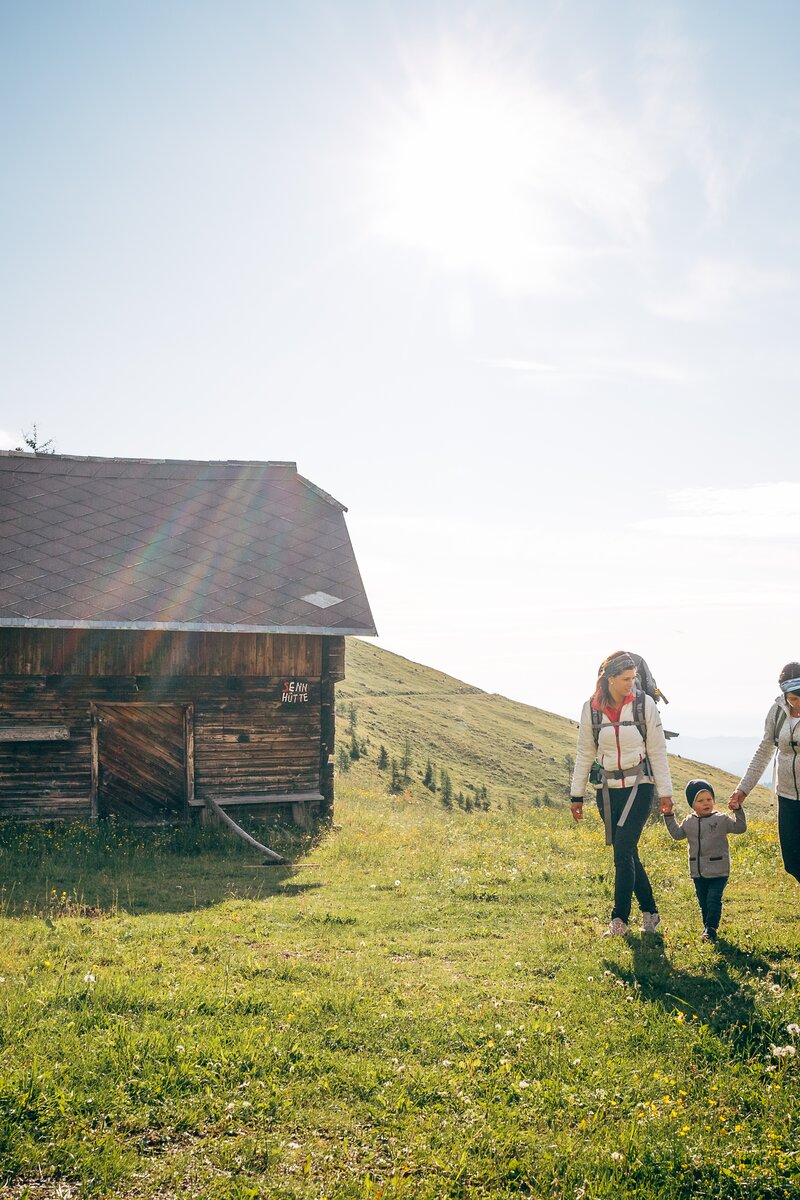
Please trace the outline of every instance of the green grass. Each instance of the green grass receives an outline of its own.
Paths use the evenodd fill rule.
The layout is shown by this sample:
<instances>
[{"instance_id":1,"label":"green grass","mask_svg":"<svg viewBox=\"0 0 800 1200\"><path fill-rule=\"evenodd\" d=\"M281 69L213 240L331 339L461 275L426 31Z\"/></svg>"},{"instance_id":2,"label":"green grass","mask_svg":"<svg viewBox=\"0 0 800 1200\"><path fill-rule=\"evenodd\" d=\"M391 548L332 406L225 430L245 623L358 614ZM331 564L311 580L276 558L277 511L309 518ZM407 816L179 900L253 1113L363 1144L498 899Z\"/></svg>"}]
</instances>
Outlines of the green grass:
<instances>
[{"instance_id":1,"label":"green grass","mask_svg":"<svg viewBox=\"0 0 800 1200\"><path fill-rule=\"evenodd\" d=\"M699 942L699 919L682 849L654 822L642 840L667 927L665 938L604 939L613 875L596 813L577 828L564 811L519 805L485 814L445 813L433 799L391 798L351 773L339 783L338 824L290 870L265 869L220 832L197 830L174 835L115 832L114 858L127 889L108 891L110 864L94 830L63 830L43 855L41 836L7 833L0 857L6 897L0 937L0 1152L4 1196L165 1198L474 1197L784 1197L800 1190L797 1058L773 1052L799 1040L787 1027L800 1024L797 888L780 870L773 827L764 821L733 843L734 876L726 897L725 942L715 949ZM195 872L206 881L195 900L170 898L168 880L188 881Z\"/></svg>"},{"instance_id":2,"label":"green grass","mask_svg":"<svg viewBox=\"0 0 800 1200\"><path fill-rule=\"evenodd\" d=\"M255 854L220 828L137 831L116 825L0 828L0 1195L17 1200L87 1200L91 1198L239 1200L474 1200L792 1197L800 1194L798 1060L791 1052L800 1041L798 887L781 872L773 823L763 818L732 844L734 864L719 947L704 945L684 852L654 820L641 845L667 926L665 938L605 939L614 875L594 806L580 828L568 817L564 755L574 751L575 723L480 691L366 644L351 640L338 726L341 745L351 704L368 754L337 780L336 828L316 839L284 828L263 833L264 840L295 860L291 868L262 867ZM427 758L451 772L455 790L486 784L491 811L448 812L420 783ZM394 798L375 762L380 743L399 759L407 737L413 746L410 778ZM672 760L676 785L699 773L711 778L722 797L735 780L695 763ZM747 803L751 814L768 813L763 792Z\"/></svg>"}]
</instances>

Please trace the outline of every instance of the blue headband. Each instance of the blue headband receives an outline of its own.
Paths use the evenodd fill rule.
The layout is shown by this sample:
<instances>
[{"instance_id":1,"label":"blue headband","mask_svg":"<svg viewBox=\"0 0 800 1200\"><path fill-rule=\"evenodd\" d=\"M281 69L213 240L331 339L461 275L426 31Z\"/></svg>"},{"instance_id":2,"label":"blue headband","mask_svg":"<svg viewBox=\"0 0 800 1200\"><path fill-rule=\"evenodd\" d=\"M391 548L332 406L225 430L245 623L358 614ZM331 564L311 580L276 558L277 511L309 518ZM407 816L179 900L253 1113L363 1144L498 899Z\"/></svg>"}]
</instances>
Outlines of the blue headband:
<instances>
[{"instance_id":1,"label":"blue headband","mask_svg":"<svg viewBox=\"0 0 800 1200\"><path fill-rule=\"evenodd\" d=\"M781 689L784 694L795 693L800 694L800 678L795 678L781 683Z\"/></svg>"}]
</instances>

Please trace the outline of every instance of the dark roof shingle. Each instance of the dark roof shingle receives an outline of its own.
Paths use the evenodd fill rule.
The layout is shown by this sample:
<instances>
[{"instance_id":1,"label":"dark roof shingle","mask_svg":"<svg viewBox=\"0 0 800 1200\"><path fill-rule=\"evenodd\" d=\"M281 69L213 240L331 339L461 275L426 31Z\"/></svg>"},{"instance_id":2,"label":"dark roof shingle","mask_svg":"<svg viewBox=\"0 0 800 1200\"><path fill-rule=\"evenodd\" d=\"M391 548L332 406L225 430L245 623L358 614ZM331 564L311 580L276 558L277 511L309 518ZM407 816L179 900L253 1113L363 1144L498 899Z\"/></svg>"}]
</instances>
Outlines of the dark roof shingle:
<instances>
[{"instance_id":1,"label":"dark roof shingle","mask_svg":"<svg viewBox=\"0 0 800 1200\"><path fill-rule=\"evenodd\" d=\"M345 523L343 506L298 474L294 462L208 462L89 458L0 451L0 626L203 629L213 631L375 634L375 628ZM319 601L318 592L336 599Z\"/></svg>"}]
</instances>

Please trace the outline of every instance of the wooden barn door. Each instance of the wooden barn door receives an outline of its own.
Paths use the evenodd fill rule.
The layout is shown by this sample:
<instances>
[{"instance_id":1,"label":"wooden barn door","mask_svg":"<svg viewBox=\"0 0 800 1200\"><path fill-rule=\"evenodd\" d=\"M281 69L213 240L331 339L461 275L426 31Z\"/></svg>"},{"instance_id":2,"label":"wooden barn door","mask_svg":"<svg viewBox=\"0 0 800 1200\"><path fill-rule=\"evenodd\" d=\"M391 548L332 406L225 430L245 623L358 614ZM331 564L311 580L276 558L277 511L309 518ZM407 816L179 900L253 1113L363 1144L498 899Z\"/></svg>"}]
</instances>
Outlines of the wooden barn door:
<instances>
[{"instance_id":1,"label":"wooden barn door","mask_svg":"<svg viewBox=\"0 0 800 1200\"><path fill-rule=\"evenodd\" d=\"M95 765L95 812L102 817L114 815L131 822L154 823L186 818L191 778L190 707L178 704L98 704L93 707L93 748Z\"/></svg>"}]
</instances>

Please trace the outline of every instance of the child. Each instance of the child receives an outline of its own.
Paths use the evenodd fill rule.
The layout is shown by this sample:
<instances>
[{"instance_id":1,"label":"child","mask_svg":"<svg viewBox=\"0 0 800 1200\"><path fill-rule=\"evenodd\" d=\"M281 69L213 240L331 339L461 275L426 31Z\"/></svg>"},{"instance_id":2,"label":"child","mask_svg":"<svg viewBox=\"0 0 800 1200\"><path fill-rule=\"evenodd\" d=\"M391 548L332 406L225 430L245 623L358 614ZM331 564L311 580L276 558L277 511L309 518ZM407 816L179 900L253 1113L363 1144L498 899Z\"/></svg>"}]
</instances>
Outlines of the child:
<instances>
[{"instance_id":1,"label":"child","mask_svg":"<svg viewBox=\"0 0 800 1200\"><path fill-rule=\"evenodd\" d=\"M730 856L728 846L728 835L743 833L747 829L746 816L740 804L733 815L715 808L715 795L712 786L705 780L690 780L685 789L686 798L693 810L679 825L671 807L662 806L664 821L671 836L677 840L686 838L688 842L689 868L699 902L704 924L703 939L716 942L722 908L722 896L730 874Z\"/></svg>"}]
</instances>

